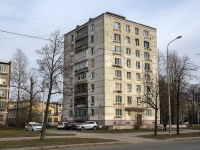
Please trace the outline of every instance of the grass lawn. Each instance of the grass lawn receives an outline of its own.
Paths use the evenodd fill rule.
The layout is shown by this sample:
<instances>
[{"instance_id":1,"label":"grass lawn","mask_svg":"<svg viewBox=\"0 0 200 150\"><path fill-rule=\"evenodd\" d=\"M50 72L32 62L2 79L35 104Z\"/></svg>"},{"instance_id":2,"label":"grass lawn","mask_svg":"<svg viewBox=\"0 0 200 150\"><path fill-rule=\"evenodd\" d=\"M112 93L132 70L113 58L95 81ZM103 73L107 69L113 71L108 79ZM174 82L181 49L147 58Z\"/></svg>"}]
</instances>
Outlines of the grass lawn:
<instances>
[{"instance_id":1,"label":"grass lawn","mask_svg":"<svg viewBox=\"0 0 200 150\"><path fill-rule=\"evenodd\" d=\"M117 140L107 139L90 138L52 138L50 139L39 140L34 139L34 140L12 141L0 141L0 149L4 149L17 148L27 147L44 146L61 145L76 144L89 143L93 143L108 142L112 142Z\"/></svg>"},{"instance_id":2,"label":"grass lawn","mask_svg":"<svg viewBox=\"0 0 200 150\"><path fill-rule=\"evenodd\" d=\"M40 136L40 132L27 131L23 130L0 130L0 138L4 138L15 137L38 137ZM46 136L65 136L70 135L68 136L74 135L76 134L58 134L50 133L46 133Z\"/></svg>"},{"instance_id":3,"label":"grass lawn","mask_svg":"<svg viewBox=\"0 0 200 150\"><path fill-rule=\"evenodd\" d=\"M141 135L137 137L139 137L151 139L165 140L166 139L181 138L197 137L200 137L200 132L196 132L198 133L183 133L179 135L174 134L172 135L166 134L156 135L158 136L150 135Z\"/></svg>"}]
</instances>

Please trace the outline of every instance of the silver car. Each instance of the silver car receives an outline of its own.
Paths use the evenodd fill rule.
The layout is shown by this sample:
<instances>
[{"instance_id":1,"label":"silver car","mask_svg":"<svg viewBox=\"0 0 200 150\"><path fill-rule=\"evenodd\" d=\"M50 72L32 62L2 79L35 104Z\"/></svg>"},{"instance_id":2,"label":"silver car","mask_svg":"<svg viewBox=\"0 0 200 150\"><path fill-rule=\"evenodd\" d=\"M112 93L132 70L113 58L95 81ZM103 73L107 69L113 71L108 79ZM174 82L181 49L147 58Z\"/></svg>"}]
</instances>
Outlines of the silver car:
<instances>
[{"instance_id":1,"label":"silver car","mask_svg":"<svg viewBox=\"0 0 200 150\"><path fill-rule=\"evenodd\" d=\"M97 130L98 125L97 122L93 121L85 121L84 123L80 124L77 126L75 127L79 130L83 130L90 129Z\"/></svg>"},{"instance_id":2,"label":"silver car","mask_svg":"<svg viewBox=\"0 0 200 150\"><path fill-rule=\"evenodd\" d=\"M41 131L42 129L42 124L40 123L31 123L33 124L28 124L25 126L25 130L28 131Z\"/></svg>"}]
</instances>

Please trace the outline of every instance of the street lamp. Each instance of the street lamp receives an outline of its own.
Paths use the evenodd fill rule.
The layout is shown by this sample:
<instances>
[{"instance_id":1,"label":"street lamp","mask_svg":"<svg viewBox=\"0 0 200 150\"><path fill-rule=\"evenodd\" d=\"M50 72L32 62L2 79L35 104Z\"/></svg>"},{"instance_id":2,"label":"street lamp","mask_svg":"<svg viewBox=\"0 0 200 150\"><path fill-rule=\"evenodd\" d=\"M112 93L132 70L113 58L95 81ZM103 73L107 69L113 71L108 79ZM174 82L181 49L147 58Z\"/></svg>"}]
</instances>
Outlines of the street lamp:
<instances>
[{"instance_id":1,"label":"street lamp","mask_svg":"<svg viewBox=\"0 0 200 150\"><path fill-rule=\"evenodd\" d=\"M170 100L171 102L170 97L170 82L169 67L169 60L168 56L169 58L168 53L168 48L170 44L171 43L176 40L181 38L183 36L178 36L178 37L171 41L169 43L167 46L167 77L168 91L168 103L169 107L168 105L169 113L169 134L172 135L171 130L171 103Z\"/></svg>"}]
</instances>

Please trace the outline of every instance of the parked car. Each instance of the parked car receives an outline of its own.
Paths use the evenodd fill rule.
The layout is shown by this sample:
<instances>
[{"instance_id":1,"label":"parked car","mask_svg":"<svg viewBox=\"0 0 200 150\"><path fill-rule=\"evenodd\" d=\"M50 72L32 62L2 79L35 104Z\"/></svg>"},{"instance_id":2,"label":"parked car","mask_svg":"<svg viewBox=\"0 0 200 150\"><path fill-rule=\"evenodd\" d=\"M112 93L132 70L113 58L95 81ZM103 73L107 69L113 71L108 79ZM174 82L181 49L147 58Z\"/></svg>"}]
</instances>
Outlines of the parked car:
<instances>
[{"instance_id":1,"label":"parked car","mask_svg":"<svg viewBox=\"0 0 200 150\"><path fill-rule=\"evenodd\" d=\"M41 131L42 129L42 124L40 123L30 123L26 125L25 128L26 131Z\"/></svg>"},{"instance_id":2,"label":"parked car","mask_svg":"<svg viewBox=\"0 0 200 150\"><path fill-rule=\"evenodd\" d=\"M76 129L80 130L84 130L89 129L97 130L98 125L97 122L93 121L85 121L84 123L80 124L77 126L76 125Z\"/></svg>"},{"instance_id":3,"label":"parked car","mask_svg":"<svg viewBox=\"0 0 200 150\"><path fill-rule=\"evenodd\" d=\"M70 128L68 129L74 130L77 128L75 127L79 124L76 122L70 122L68 126Z\"/></svg>"},{"instance_id":4,"label":"parked car","mask_svg":"<svg viewBox=\"0 0 200 150\"><path fill-rule=\"evenodd\" d=\"M59 124L58 122L57 128L58 130L63 129L64 130L68 129L68 122L60 122Z\"/></svg>"}]
</instances>

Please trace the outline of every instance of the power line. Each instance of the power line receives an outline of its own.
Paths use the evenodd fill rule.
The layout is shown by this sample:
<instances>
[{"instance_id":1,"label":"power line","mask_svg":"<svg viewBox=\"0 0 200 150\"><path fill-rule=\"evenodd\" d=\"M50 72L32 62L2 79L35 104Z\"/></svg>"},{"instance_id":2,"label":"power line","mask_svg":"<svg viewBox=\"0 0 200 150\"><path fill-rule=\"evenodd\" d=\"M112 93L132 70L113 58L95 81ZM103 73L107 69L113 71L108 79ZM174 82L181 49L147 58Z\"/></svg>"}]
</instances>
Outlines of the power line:
<instances>
[{"instance_id":1,"label":"power line","mask_svg":"<svg viewBox=\"0 0 200 150\"><path fill-rule=\"evenodd\" d=\"M12 32L8 31L0 30L0 32L2 32L12 34L26 37L30 38L34 38L38 39L47 40L49 41L49 39L41 38L42 37L28 35L17 33Z\"/></svg>"}]
</instances>

